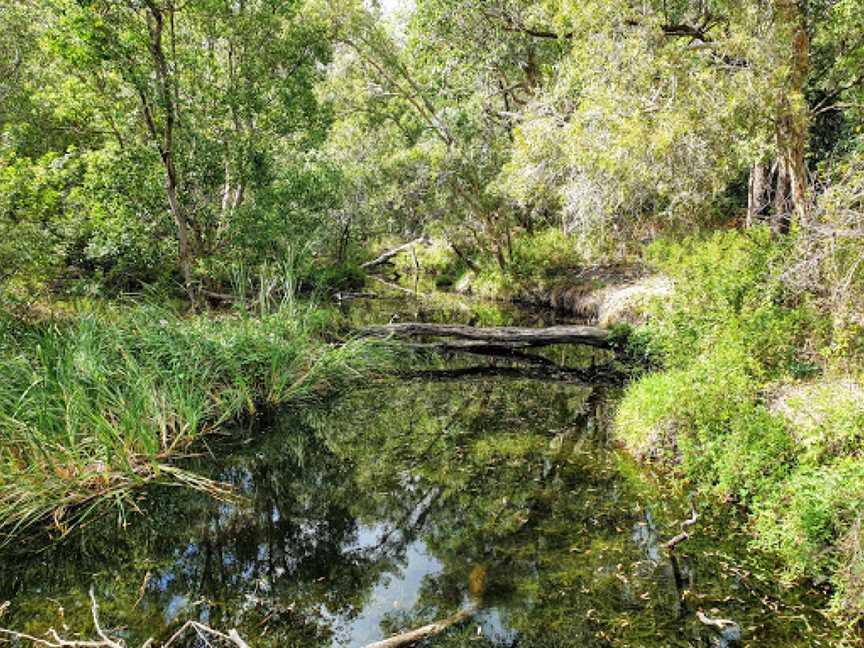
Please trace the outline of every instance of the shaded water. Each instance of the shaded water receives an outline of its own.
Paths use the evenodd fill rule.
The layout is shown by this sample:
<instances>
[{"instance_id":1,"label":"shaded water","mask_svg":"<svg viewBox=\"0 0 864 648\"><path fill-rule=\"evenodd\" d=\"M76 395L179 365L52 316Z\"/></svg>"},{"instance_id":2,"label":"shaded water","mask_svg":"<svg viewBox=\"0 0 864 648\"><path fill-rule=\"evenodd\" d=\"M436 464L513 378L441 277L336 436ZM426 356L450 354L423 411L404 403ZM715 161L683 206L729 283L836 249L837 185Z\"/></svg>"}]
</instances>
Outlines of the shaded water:
<instances>
[{"instance_id":1,"label":"shaded water","mask_svg":"<svg viewBox=\"0 0 864 648\"><path fill-rule=\"evenodd\" d=\"M12 601L0 625L38 633L52 627L92 635L86 591L95 584L105 627L121 628L132 646L151 636L166 638L184 619L196 618L219 628L236 628L251 646L356 647L451 614L472 603L481 607L477 617L427 642L433 647L723 646L721 634L697 621L696 610L738 622L748 646L835 645L819 609L821 593L781 589L763 576L731 521L704 519L693 538L680 547L676 566L660 543L676 534L687 509L678 498L657 494L654 482L608 443L606 421L616 393L605 388L515 372L454 379L445 375L394 382L352 393L317 411L281 414L241 441L221 442L213 455L191 461L195 469L233 485L243 498L230 504L178 488L152 489L124 531L114 519L100 519L58 546L38 554L11 547L0 556L0 601Z\"/></svg>"}]
</instances>

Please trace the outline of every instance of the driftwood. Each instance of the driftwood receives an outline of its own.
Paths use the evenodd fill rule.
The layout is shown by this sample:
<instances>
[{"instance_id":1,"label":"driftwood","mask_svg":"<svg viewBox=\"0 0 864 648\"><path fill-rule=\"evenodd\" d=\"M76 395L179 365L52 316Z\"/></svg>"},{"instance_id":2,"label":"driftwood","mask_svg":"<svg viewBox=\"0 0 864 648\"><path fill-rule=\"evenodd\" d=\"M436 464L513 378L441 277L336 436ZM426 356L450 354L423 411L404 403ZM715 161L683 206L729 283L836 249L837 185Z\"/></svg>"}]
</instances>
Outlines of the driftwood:
<instances>
[{"instance_id":1,"label":"driftwood","mask_svg":"<svg viewBox=\"0 0 864 648\"><path fill-rule=\"evenodd\" d=\"M690 535L688 529L698 521L698 513L691 499L691 514L690 518L683 520L680 525L682 531L664 544L665 548L671 552L682 542L689 539Z\"/></svg>"},{"instance_id":2,"label":"driftwood","mask_svg":"<svg viewBox=\"0 0 864 648\"><path fill-rule=\"evenodd\" d=\"M51 629L46 639L0 627L0 635L10 636L13 640L22 641L27 641L34 645L43 646L47 648L126 648L126 643L121 640L111 638L102 628L99 617L99 608L92 586L89 592L91 604L91 614L93 623L98 639L92 640L71 640L60 637L57 632ZM208 639L216 639L239 648L250 648L234 629L225 634L196 621L187 621L163 644L161 648L170 648L190 630L194 630L197 636L208 646L212 646ZM154 638L149 638L140 648L152 648L154 644ZM7 601L0 608L0 612L8 606Z\"/></svg>"},{"instance_id":3,"label":"driftwood","mask_svg":"<svg viewBox=\"0 0 864 648\"><path fill-rule=\"evenodd\" d=\"M401 648L415 644L423 640L438 634L455 625L457 625L467 620L476 614L477 608L472 606L446 618L425 626L376 642L366 645L365 648Z\"/></svg>"},{"instance_id":4,"label":"driftwood","mask_svg":"<svg viewBox=\"0 0 864 648\"><path fill-rule=\"evenodd\" d=\"M416 239L386 251L376 258L370 261L361 264L360 268L368 270L374 268L387 262L392 258L402 252L412 248L417 245L429 245L430 239L425 235Z\"/></svg>"},{"instance_id":5,"label":"driftwood","mask_svg":"<svg viewBox=\"0 0 864 648\"><path fill-rule=\"evenodd\" d=\"M519 345L512 348L545 346L555 344L578 343L608 349L611 345L609 330L588 326L555 326L543 328L499 327L481 328L463 325L420 323L400 323L366 327L360 330L361 334L372 336L392 336L401 338L422 337L446 337L479 342L489 345ZM478 349L482 345L474 345L474 350Z\"/></svg>"}]
</instances>

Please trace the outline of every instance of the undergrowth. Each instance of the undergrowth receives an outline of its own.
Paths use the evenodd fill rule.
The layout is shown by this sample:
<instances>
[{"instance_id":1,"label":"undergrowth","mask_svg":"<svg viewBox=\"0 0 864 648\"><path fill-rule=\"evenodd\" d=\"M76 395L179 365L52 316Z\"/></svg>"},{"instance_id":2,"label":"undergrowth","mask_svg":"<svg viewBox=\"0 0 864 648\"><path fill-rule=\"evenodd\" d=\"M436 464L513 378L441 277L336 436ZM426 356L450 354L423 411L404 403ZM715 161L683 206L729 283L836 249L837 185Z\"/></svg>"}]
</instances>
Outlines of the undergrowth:
<instances>
[{"instance_id":1,"label":"undergrowth","mask_svg":"<svg viewBox=\"0 0 864 648\"><path fill-rule=\"evenodd\" d=\"M805 297L787 289L781 281L791 242L772 240L766 230L728 231L676 243L656 242L646 252L651 263L674 280L674 295L653 306L653 318L636 336L642 351L663 367L630 385L616 415L617 436L638 456L657 460L712 501L736 505L749 517L754 547L780 557L788 579L829 579L834 584L834 610L847 620L860 618L864 612L864 556L861 548L861 511L864 506L864 404L859 376L824 351L834 349L831 320ZM836 384L850 385L844 398L817 398L818 394L837 394Z\"/></svg>"},{"instance_id":2,"label":"undergrowth","mask_svg":"<svg viewBox=\"0 0 864 648\"><path fill-rule=\"evenodd\" d=\"M557 228L547 228L532 233L520 232L514 234L508 244L501 246L501 257L486 249L467 247L461 251L474 267L469 266L445 241L435 238L430 246L417 246L412 253L403 254L395 259L397 273L401 276L412 277L418 273L428 277L435 288L470 293L483 298L504 300L549 289L560 280L578 269L582 259L574 239Z\"/></svg>"}]
</instances>

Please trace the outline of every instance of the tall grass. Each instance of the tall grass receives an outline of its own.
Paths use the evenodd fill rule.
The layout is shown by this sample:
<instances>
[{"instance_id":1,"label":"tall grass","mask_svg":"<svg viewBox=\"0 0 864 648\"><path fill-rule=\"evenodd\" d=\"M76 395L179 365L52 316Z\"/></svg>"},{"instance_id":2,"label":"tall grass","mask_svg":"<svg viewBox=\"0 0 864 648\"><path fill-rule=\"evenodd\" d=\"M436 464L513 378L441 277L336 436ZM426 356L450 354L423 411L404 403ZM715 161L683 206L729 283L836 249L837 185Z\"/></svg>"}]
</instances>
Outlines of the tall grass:
<instances>
[{"instance_id":1,"label":"tall grass","mask_svg":"<svg viewBox=\"0 0 864 648\"><path fill-rule=\"evenodd\" d=\"M322 324L321 312L291 305L253 319L241 314L216 319L208 317L183 318L154 307L136 307L111 314L83 315L64 320L27 324L11 319L0 320L0 543L28 526L47 519L62 533L94 507L110 498L128 507L134 488L155 479L207 484L177 469L171 462L199 438L242 416L254 414L259 407L312 401L340 387L383 361L383 347L363 340L328 346L315 336Z\"/></svg>"}]
</instances>

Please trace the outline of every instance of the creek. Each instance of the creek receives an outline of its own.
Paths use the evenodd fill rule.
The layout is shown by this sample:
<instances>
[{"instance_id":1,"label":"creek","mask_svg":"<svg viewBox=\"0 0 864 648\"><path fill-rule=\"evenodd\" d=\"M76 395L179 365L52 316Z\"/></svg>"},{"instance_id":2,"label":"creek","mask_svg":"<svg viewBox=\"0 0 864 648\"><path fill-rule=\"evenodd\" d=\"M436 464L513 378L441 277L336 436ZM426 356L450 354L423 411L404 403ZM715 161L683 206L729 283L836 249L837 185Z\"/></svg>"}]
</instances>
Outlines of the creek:
<instances>
[{"instance_id":1,"label":"creek","mask_svg":"<svg viewBox=\"0 0 864 648\"><path fill-rule=\"evenodd\" d=\"M189 468L233 486L238 498L226 502L183 488L160 486L142 493L138 512L96 518L70 536L39 551L13 546L0 552L0 602L11 601L0 625L39 634L51 627L93 637L87 590L93 585L101 606L102 626L120 631L131 647L151 636L164 639L182 622L193 617L216 628L236 628L250 646L357 648L476 605L475 616L426 641L426 647L726 646L735 637L699 620L699 614L735 621L747 647L832 645L833 628L818 611L826 602L824 591L806 587L786 588L773 581L771 563L747 550L746 531L731 517L702 512L690 538L676 547L674 565L663 543L680 532L680 522L689 515L686 493L668 493L656 477L632 462L610 439L609 420L620 387L580 382L564 372L514 369L502 361L457 358L409 378L372 385L346 394L317 409L279 412L212 441L207 451L186 461ZM351 306L359 322L417 319L471 321L476 315L375 300ZM585 367L597 362L598 351L557 347L545 353L558 364ZM506 311L494 315L504 323L538 324L542 316ZM208 645L193 636L187 646Z\"/></svg>"}]
</instances>

